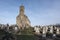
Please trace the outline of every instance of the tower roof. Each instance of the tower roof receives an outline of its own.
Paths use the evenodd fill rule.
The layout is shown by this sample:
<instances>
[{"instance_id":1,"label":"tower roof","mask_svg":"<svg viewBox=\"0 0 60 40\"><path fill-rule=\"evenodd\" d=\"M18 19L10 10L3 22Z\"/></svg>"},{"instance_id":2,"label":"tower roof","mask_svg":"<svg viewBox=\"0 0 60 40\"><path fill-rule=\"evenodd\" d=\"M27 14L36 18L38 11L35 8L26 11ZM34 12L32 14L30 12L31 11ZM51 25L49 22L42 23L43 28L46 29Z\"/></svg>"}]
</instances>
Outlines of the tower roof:
<instances>
[{"instance_id":1,"label":"tower roof","mask_svg":"<svg viewBox=\"0 0 60 40\"><path fill-rule=\"evenodd\" d=\"M24 5L21 5L20 8L24 8Z\"/></svg>"}]
</instances>

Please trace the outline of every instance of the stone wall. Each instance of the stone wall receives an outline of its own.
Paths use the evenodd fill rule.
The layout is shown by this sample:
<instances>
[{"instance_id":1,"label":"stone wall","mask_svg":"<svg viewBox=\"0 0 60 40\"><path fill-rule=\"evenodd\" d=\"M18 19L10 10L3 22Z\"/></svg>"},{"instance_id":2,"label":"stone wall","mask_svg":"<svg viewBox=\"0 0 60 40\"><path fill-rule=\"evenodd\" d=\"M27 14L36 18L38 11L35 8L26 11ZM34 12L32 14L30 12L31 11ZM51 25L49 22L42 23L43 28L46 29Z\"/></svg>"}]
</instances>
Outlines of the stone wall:
<instances>
[{"instance_id":1,"label":"stone wall","mask_svg":"<svg viewBox=\"0 0 60 40\"><path fill-rule=\"evenodd\" d=\"M20 6L19 14L16 18L16 24L18 25L19 29L24 29L26 27L27 28L31 26L30 23L30 22L28 18L24 13L24 6L22 6L24 5Z\"/></svg>"}]
</instances>

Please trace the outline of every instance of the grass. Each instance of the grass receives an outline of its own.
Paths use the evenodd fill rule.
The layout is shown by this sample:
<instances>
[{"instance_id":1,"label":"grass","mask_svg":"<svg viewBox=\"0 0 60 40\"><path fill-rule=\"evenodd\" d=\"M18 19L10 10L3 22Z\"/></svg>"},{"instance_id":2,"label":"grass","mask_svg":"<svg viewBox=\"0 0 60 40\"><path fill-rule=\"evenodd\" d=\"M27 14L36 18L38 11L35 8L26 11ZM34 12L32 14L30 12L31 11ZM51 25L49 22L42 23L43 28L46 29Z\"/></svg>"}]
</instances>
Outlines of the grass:
<instances>
[{"instance_id":1,"label":"grass","mask_svg":"<svg viewBox=\"0 0 60 40\"><path fill-rule=\"evenodd\" d=\"M17 40L36 40L36 37L33 35L17 35Z\"/></svg>"},{"instance_id":2,"label":"grass","mask_svg":"<svg viewBox=\"0 0 60 40\"><path fill-rule=\"evenodd\" d=\"M33 28L29 27L31 28L26 29L25 27L25 29L20 31L21 33L21 35L33 35L34 33L33 32Z\"/></svg>"},{"instance_id":3,"label":"grass","mask_svg":"<svg viewBox=\"0 0 60 40\"><path fill-rule=\"evenodd\" d=\"M22 35L17 35L17 40L37 40L35 36L34 37L33 28L31 27L29 28L25 28L24 30L20 30L21 34Z\"/></svg>"},{"instance_id":4,"label":"grass","mask_svg":"<svg viewBox=\"0 0 60 40\"><path fill-rule=\"evenodd\" d=\"M29 28L27 29L21 30L21 35L16 35L17 40L36 40L35 36L33 34L33 28ZM5 35L5 31L1 30L0 31L0 38L2 38L2 35Z\"/></svg>"}]
</instances>

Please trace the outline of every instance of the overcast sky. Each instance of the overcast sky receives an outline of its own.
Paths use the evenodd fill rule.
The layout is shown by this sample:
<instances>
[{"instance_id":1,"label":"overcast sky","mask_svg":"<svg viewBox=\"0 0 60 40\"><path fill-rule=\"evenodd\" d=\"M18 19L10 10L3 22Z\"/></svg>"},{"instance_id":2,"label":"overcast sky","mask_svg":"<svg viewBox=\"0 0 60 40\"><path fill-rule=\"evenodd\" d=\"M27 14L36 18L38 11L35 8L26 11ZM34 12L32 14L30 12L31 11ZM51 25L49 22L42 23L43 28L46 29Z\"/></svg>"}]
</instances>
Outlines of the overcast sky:
<instances>
[{"instance_id":1,"label":"overcast sky","mask_svg":"<svg viewBox=\"0 0 60 40\"><path fill-rule=\"evenodd\" d=\"M25 13L28 17L31 22L31 25L44 25L55 24L60 23L60 0L0 0L0 23L5 24L9 23L10 24L16 24L16 17L19 13L19 7L23 4L25 8Z\"/></svg>"}]
</instances>

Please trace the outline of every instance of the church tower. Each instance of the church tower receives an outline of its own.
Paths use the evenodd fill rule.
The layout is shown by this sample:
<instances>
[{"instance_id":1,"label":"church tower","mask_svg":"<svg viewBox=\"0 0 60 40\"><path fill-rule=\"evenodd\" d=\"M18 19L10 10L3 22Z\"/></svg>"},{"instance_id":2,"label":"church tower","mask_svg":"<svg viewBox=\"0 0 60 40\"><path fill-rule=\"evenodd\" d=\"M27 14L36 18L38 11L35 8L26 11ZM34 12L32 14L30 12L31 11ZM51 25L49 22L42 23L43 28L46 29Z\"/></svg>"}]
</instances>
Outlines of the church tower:
<instances>
[{"instance_id":1,"label":"church tower","mask_svg":"<svg viewBox=\"0 0 60 40\"><path fill-rule=\"evenodd\" d=\"M24 15L24 6L22 6L24 5L20 6L19 14L22 15Z\"/></svg>"},{"instance_id":2,"label":"church tower","mask_svg":"<svg viewBox=\"0 0 60 40\"><path fill-rule=\"evenodd\" d=\"M25 9L23 5L21 5L19 9L19 14L16 18L16 24L18 25L19 29L24 29L26 27L27 28L31 26L30 23L29 19L28 18L24 13L24 9Z\"/></svg>"}]
</instances>

